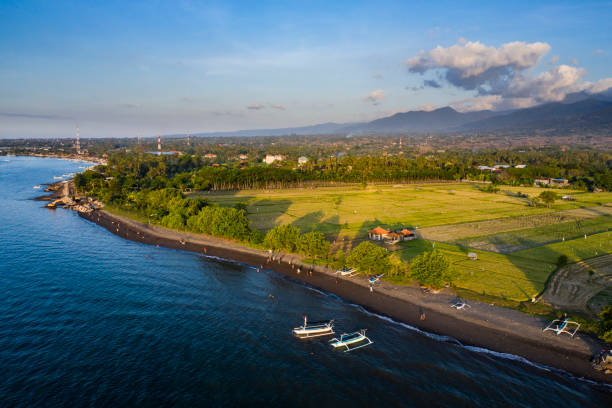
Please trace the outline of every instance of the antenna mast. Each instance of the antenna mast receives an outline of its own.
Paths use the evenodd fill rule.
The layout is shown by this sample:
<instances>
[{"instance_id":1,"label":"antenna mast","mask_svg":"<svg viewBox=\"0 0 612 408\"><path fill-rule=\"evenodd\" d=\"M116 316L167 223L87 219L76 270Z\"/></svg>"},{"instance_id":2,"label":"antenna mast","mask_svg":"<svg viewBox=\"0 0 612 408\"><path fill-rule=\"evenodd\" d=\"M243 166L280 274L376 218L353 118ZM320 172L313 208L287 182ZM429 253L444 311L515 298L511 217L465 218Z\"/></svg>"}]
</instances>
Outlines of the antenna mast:
<instances>
[{"instance_id":1,"label":"antenna mast","mask_svg":"<svg viewBox=\"0 0 612 408\"><path fill-rule=\"evenodd\" d=\"M157 149L159 154L161 155L162 150L161 143L161 135L158 135L158 140Z\"/></svg>"},{"instance_id":2,"label":"antenna mast","mask_svg":"<svg viewBox=\"0 0 612 408\"><path fill-rule=\"evenodd\" d=\"M76 130L76 145L75 143L76 152L79 156L81 154L80 139L79 132L79 128L77 125Z\"/></svg>"}]
</instances>

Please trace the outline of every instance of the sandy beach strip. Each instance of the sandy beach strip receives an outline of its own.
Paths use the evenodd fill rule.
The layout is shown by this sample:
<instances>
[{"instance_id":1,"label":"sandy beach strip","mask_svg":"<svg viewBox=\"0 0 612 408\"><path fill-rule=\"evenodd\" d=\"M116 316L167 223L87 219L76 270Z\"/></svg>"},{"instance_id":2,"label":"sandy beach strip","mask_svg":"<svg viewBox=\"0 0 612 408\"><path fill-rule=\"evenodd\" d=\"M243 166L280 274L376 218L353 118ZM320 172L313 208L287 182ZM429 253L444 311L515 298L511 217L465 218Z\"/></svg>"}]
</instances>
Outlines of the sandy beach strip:
<instances>
[{"instance_id":1,"label":"sandy beach strip","mask_svg":"<svg viewBox=\"0 0 612 408\"><path fill-rule=\"evenodd\" d=\"M470 300L471 309L456 310L450 306L457 297L450 294L425 294L419 288L399 286L383 282L371 292L366 278L361 276L346 278L339 277L326 267L303 264L298 256L286 254L273 254L273 261L269 252L246 247L234 241L185 232L176 231L157 226L142 223L101 210L97 210L90 213L78 213L82 218L94 222L120 237L145 244L195 252L204 255L242 262L257 267L270 269L311 286L336 295L369 311L430 333L452 337L464 345L477 347L522 357L536 364L561 369L576 376L612 385L612 376L596 371L591 367L590 358L604 347L603 343L592 337L581 333L573 339L566 335L559 336L541 331L546 323L543 319L515 311ZM548 375L546 369L534 368L541 371L542 375Z\"/></svg>"}]
</instances>

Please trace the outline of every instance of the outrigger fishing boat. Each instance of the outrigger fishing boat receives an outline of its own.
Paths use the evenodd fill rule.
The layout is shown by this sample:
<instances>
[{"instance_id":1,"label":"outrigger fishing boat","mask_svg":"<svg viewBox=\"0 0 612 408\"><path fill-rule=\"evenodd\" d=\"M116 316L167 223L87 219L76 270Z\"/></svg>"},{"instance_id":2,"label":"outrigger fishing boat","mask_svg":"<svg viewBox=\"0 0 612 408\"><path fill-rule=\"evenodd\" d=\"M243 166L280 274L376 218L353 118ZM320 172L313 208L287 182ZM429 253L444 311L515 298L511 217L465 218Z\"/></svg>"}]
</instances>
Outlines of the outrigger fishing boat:
<instances>
[{"instance_id":1,"label":"outrigger fishing boat","mask_svg":"<svg viewBox=\"0 0 612 408\"><path fill-rule=\"evenodd\" d=\"M378 274L380 275L375 275L371 276L368 278L368 282L371 284L373 284L377 283L384 274Z\"/></svg>"},{"instance_id":2,"label":"outrigger fishing boat","mask_svg":"<svg viewBox=\"0 0 612 408\"><path fill-rule=\"evenodd\" d=\"M304 316L304 324L300 326L293 329L293 333L296 337L301 338L306 338L317 337L335 334L333 330L333 324L334 320L311 322L309 323L307 320L307 316Z\"/></svg>"},{"instance_id":3,"label":"outrigger fishing boat","mask_svg":"<svg viewBox=\"0 0 612 408\"><path fill-rule=\"evenodd\" d=\"M345 276L350 277L356 274L357 273L357 269L353 268L350 268L344 267L335 272L341 275L341 276Z\"/></svg>"},{"instance_id":4,"label":"outrigger fishing boat","mask_svg":"<svg viewBox=\"0 0 612 408\"><path fill-rule=\"evenodd\" d=\"M562 320L560 319L555 319L551 321L547 327L543 329L543 332L548 331L553 331L557 335L561 335L559 334L565 333L569 335L573 338L579 329L581 324L577 322L570 321L568 317Z\"/></svg>"},{"instance_id":5,"label":"outrigger fishing boat","mask_svg":"<svg viewBox=\"0 0 612 408\"><path fill-rule=\"evenodd\" d=\"M329 341L334 349L345 348L344 352L348 352L360 348L367 346L374 342L365 335L366 329L362 329L362 330L351 333L346 333L342 334L339 338L335 338Z\"/></svg>"}]
</instances>

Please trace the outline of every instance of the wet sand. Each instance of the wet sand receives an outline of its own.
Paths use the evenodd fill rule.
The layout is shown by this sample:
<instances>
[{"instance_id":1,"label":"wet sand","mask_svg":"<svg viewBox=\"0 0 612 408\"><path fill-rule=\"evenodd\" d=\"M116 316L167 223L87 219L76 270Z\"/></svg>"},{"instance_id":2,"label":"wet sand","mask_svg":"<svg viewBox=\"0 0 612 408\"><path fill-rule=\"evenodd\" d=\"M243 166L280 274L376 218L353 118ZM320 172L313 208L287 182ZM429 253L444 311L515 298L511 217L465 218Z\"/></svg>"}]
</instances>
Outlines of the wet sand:
<instances>
[{"instance_id":1,"label":"wet sand","mask_svg":"<svg viewBox=\"0 0 612 408\"><path fill-rule=\"evenodd\" d=\"M543 334L544 320L512 310L472 301L470 309L456 310L450 307L456 297L449 293L425 294L419 288L398 286L385 282L375 286L371 293L366 278L358 276L349 278L339 277L326 267L302 264L297 255L275 254L242 246L236 242L197 234L175 231L156 226L141 223L100 210L89 213L78 213L81 217L98 224L120 237L142 243L195 252L203 255L233 260L275 271L316 288L332 293L371 312L383 315L431 333L453 337L463 344L523 357L534 363L561 369L578 377L582 377L604 383L612 383L612 375L606 375L591 368L590 359L605 346L597 339L581 334L572 339L568 335L557 336L549 332ZM534 367L544 375L551 375L546 370ZM282 300L282 293L277 293L276 297Z\"/></svg>"}]
</instances>

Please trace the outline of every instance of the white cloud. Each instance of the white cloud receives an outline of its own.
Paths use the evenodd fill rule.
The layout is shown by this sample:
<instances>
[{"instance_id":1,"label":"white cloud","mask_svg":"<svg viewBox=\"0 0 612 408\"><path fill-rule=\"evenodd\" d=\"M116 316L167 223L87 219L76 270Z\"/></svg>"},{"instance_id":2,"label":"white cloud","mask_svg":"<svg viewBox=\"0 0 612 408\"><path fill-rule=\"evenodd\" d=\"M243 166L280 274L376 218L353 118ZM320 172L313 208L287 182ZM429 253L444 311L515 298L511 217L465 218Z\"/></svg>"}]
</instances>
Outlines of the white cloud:
<instances>
[{"instance_id":1,"label":"white cloud","mask_svg":"<svg viewBox=\"0 0 612 408\"><path fill-rule=\"evenodd\" d=\"M604 78L593 83L589 82L585 82L585 90L589 93L599 93L607 90L611 88L612 88L612 78Z\"/></svg>"},{"instance_id":2,"label":"white cloud","mask_svg":"<svg viewBox=\"0 0 612 408\"><path fill-rule=\"evenodd\" d=\"M265 106L261 104L252 104L247 106L247 109L252 110L260 110L265 108Z\"/></svg>"},{"instance_id":3,"label":"white cloud","mask_svg":"<svg viewBox=\"0 0 612 408\"><path fill-rule=\"evenodd\" d=\"M377 79L382 79L383 77L383 75L379 73L376 74L372 76L374 77L372 78Z\"/></svg>"},{"instance_id":4,"label":"white cloud","mask_svg":"<svg viewBox=\"0 0 612 408\"><path fill-rule=\"evenodd\" d=\"M470 110L491 109L496 110L505 109L522 108L545 102L562 101L567 94L583 91L590 93L602 92L612 86L612 78L606 78L593 83L583 81L587 73L583 68L567 65L554 66L534 76L531 71L551 48L548 44L539 42L533 43L515 42L504 44L498 48L484 45L479 42L471 42L467 41L448 47L439 46L427 52L421 52L418 56L408 59L406 63L410 72L423 74L432 71L449 84L458 88L475 91L474 97L459 100L450 105L462 111ZM546 65L557 64L559 58L555 54ZM424 81L424 87L431 87L435 84L439 86L439 82ZM572 63L576 66L578 62L573 58Z\"/></svg>"},{"instance_id":5,"label":"white cloud","mask_svg":"<svg viewBox=\"0 0 612 408\"><path fill-rule=\"evenodd\" d=\"M601 49L598 49L594 50L593 54L596 55L601 55L605 54L605 51Z\"/></svg>"},{"instance_id":6,"label":"white cloud","mask_svg":"<svg viewBox=\"0 0 612 408\"><path fill-rule=\"evenodd\" d=\"M279 104L270 104L270 107L274 108L272 109L285 110L285 107L283 105Z\"/></svg>"},{"instance_id":7,"label":"white cloud","mask_svg":"<svg viewBox=\"0 0 612 408\"><path fill-rule=\"evenodd\" d=\"M407 59L406 64L410 72L423 73L430 70L441 70L445 72L446 80L453 85L467 89L476 89L485 85L494 86L496 82L512 76L517 72L534 67L550 49L549 44L538 42L529 44L522 42L515 42L504 44L500 47L487 46L477 41L473 42L468 41L448 47L439 46L427 52L422 51L420 55Z\"/></svg>"},{"instance_id":8,"label":"white cloud","mask_svg":"<svg viewBox=\"0 0 612 408\"><path fill-rule=\"evenodd\" d=\"M372 104L377 105L379 104L384 100L385 96L385 92L382 90L376 90L374 91L373 91L368 95L364 98L364 101L374 103Z\"/></svg>"},{"instance_id":9,"label":"white cloud","mask_svg":"<svg viewBox=\"0 0 612 408\"><path fill-rule=\"evenodd\" d=\"M578 60L576 58L572 58L571 60L571 64L574 65L578 65Z\"/></svg>"},{"instance_id":10,"label":"white cloud","mask_svg":"<svg viewBox=\"0 0 612 408\"><path fill-rule=\"evenodd\" d=\"M586 75L585 69L565 65L561 65L541 73L535 77L523 76L523 75L515 77L501 95L511 98L524 98L531 97L537 102L560 101L569 93L580 91L584 89L584 84L581 79Z\"/></svg>"}]
</instances>

